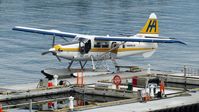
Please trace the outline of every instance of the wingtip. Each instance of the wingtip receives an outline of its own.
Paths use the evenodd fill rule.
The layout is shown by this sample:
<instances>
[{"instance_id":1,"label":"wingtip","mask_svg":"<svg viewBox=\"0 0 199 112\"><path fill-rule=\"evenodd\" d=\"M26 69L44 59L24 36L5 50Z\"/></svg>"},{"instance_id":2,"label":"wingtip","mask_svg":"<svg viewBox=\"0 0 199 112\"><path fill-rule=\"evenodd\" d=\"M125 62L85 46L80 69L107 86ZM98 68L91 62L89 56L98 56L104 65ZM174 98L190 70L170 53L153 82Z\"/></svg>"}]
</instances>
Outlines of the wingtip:
<instances>
[{"instance_id":1,"label":"wingtip","mask_svg":"<svg viewBox=\"0 0 199 112\"><path fill-rule=\"evenodd\" d=\"M14 30L16 30L23 27L19 26L15 26L11 29Z\"/></svg>"},{"instance_id":2,"label":"wingtip","mask_svg":"<svg viewBox=\"0 0 199 112\"><path fill-rule=\"evenodd\" d=\"M18 28L16 26L12 28L12 30L16 30Z\"/></svg>"},{"instance_id":3,"label":"wingtip","mask_svg":"<svg viewBox=\"0 0 199 112\"><path fill-rule=\"evenodd\" d=\"M187 45L185 42L179 41L175 41L180 44Z\"/></svg>"},{"instance_id":4,"label":"wingtip","mask_svg":"<svg viewBox=\"0 0 199 112\"><path fill-rule=\"evenodd\" d=\"M181 42L181 44L186 45L188 45L184 42Z\"/></svg>"}]
</instances>

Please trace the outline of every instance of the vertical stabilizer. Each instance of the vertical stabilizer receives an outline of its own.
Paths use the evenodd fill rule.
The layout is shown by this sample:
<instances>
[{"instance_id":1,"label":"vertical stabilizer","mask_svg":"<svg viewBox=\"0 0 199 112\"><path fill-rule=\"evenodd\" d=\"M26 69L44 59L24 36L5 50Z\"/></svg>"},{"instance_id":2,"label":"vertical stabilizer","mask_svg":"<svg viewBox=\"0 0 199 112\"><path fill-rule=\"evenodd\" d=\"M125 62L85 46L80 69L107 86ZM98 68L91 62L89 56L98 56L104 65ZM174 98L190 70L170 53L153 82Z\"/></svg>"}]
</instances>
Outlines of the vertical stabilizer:
<instances>
[{"instance_id":1,"label":"vertical stabilizer","mask_svg":"<svg viewBox=\"0 0 199 112\"><path fill-rule=\"evenodd\" d=\"M159 32L158 21L157 17L155 13L151 13L148 20L147 21L144 26L140 31L139 34L141 34L147 36L153 35L154 36L158 36Z\"/></svg>"}]
</instances>

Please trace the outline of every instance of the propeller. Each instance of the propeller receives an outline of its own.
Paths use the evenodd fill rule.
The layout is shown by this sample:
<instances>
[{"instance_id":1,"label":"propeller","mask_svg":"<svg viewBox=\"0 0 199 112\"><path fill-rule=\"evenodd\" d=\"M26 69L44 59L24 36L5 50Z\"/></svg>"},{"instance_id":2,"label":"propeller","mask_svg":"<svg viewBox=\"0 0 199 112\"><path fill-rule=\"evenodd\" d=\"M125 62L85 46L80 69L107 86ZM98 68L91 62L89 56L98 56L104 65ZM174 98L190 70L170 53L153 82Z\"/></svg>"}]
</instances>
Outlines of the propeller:
<instances>
[{"instance_id":1,"label":"propeller","mask_svg":"<svg viewBox=\"0 0 199 112\"><path fill-rule=\"evenodd\" d=\"M49 49L49 51L42 52L41 55L45 55L51 53L53 54L51 55L54 55L60 63L61 61L61 59L60 58L55 51L55 47L54 49L55 45L55 35L53 35L52 42L52 48ZM68 45L80 43L78 44L82 43L81 42L85 44L88 40L89 39L81 38L81 37L77 39L79 40L77 40L63 44L61 45ZM64 39L62 40L69 41L63 37L60 38Z\"/></svg>"},{"instance_id":2,"label":"propeller","mask_svg":"<svg viewBox=\"0 0 199 112\"><path fill-rule=\"evenodd\" d=\"M56 36L54 33L52 40L52 48L49 49L49 51L42 52L41 55L45 55L51 53L53 54L51 55L54 55L60 63L61 61L61 59L60 58L55 51L54 47L55 45L55 36ZM65 44L68 45L73 44L78 42L76 41L75 42L71 42ZM61 37L62 39L68 42L68 40L63 37Z\"/></svg>"},{"instance_id":3,"label":"propeller","mask_svg":"<svg viewBox=\"0 0 199 112\"><path fill-rule=\"evenodd\" d=\"M50 48L52 49L48 49L50 50L42 53L41 54L41 55L45 55L49 53L53 53L51 54L54 55L60 63L61 61L61 59L60 58L54 50L55 49Z\"/></svg>"}]
</instances>

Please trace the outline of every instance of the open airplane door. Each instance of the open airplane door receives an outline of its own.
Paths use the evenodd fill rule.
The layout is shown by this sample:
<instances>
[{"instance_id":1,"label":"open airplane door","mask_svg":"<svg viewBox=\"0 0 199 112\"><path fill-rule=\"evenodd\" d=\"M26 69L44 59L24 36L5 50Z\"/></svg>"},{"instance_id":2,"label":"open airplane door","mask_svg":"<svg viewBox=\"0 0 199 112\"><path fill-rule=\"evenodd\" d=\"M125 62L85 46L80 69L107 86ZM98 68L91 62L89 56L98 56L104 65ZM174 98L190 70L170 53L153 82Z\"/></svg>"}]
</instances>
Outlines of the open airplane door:
<instances>
[{"instance_id":1,"label":"open airplane door","mask_svg":"<svg viewBox=\"0 0 199 112\"><path fill-rule=\"evenodd\" d=\"M89 39L81 38L77 39L79 40L79 52L82 54L87 54L91 49L91 40Z\"/></svg>"}]
</instances>

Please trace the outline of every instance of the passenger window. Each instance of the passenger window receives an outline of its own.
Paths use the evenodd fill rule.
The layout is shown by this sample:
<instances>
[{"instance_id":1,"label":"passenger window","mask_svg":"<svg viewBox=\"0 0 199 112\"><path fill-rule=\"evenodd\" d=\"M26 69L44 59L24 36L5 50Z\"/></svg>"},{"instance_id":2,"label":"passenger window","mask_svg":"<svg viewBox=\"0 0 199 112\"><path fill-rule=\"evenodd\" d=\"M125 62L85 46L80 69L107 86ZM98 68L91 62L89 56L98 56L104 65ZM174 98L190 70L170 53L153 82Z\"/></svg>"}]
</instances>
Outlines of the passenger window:
<instances>
[{"instance_id":1,"label":"passenger window","mask_svg":"<svg viewBox=\"0 0 199 112\"><path fill-rule=\"evenodd\" d=\"M100 46L100 42L95 42L94 47L96 48L100 48L101 44Z\"/></svg>"},{"instance_id":2,"label":"passenger window","mask_svg":"<svg viewBox=\"0 0 199 112\"><path fill-rule=\"evenodd\" d=\"M97 48L108 48L109 47L109 43L107 42L95 42L94 47Z\"/></svg>"},{"instance_id":3,"label":"passenger window","mask_svg":"<svg viewBox=\"0 0 199 112\"><path fill-rule=\"evenodd\" d=\"M102 48L108 48L109 46L110 45L106 42L103 42L102 44Z\"/></svg>"}]
</instances>

